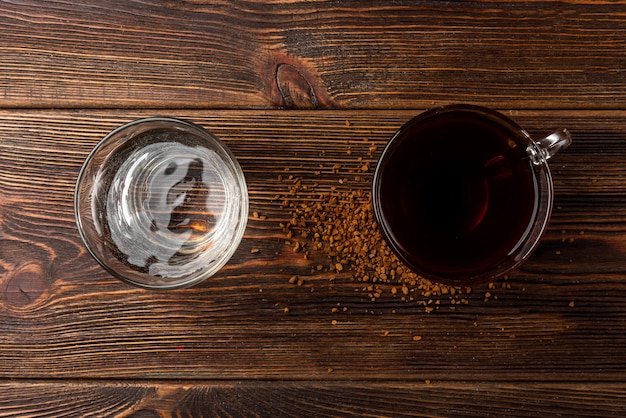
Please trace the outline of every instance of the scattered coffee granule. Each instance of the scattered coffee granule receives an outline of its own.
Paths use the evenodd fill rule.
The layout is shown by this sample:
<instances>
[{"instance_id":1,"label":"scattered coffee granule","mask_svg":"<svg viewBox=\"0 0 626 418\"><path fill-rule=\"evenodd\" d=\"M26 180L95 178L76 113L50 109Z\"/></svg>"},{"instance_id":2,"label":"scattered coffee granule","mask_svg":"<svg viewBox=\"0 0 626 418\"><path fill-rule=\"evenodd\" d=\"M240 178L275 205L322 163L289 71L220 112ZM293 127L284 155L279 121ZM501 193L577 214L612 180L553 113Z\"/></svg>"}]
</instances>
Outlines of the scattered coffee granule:
<instances>
[{"instance_id":1,"label":"scattered coffee granule","mask_svg":"<svg viewBox=\"0 0 626 418\"><path fill-rule=\"evenodd\" d=\"M320 171L311 171L307 177L293 176L282 180L289 189L278 199L284 209L288 209L289 221L279 224L285 235L285 241L294 253L300 253L306 261L313 252L326 258L325 264L319 264L319 256L313 258L318 261L310 267L311 273L328 272L350 278L356 282L373 284L355 289L365 293L374 303L386 292L404 301L419 303L429 313L442 307L441 300L448 300L450 309L455 309L457 305L470 303L466 296L472 291L470 287L458 288L430 282L414 273L403 264L386 244L376 223L371 202L370 183L376 161L378 147L364 138L369 145L358 155L357 149L363 149L363 145L353 147L348 144L350 160L339 163L320 164ZM332 180L339 176L340 186L332 185ZM324 174L332 176L323 179Z\"/></svg>"}]
</instances>

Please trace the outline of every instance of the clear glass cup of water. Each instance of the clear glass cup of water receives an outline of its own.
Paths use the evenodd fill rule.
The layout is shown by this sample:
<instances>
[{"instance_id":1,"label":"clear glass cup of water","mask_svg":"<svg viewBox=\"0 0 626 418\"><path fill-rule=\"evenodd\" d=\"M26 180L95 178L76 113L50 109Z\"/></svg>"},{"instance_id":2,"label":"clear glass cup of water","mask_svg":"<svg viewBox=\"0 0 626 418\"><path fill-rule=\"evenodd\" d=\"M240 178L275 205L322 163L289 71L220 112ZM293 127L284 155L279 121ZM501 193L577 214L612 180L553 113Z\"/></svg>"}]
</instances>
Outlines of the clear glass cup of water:
<instances>
[{"instance_id":1,"label":"clear glass cup of water","mask_svg":"<svg viewBox=\"0 0 626 418\"><path fill-rule=\"evenodd\" d=\"M115 129L96 145L85 161L76 184L74 207L78 230L89 252L109 273L127 283L150 289L171 289L192 286L215 274L230 259L242 240L248 218L248 196L245 178L238 162L223 142L204 129L192 123L172 118L157 117L137 120Z\"/></svg>"}]
</instances>

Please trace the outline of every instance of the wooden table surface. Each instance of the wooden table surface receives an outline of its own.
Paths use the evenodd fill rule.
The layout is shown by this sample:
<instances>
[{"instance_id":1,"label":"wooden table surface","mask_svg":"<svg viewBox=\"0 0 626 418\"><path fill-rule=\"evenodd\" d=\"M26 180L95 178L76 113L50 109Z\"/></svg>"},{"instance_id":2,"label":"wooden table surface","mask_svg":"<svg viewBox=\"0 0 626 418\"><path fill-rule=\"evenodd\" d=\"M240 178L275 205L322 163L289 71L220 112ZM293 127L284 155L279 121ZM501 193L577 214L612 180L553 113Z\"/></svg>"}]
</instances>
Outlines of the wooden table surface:
<instances>
[{"instance_id":1,"label":"wooden table surface","mask_svg":"<svg viewBox=\"0 0 626 418\"><path fill-rule=\"evenodd\" d=\"M626 1L330 1L2 0L0 8L0 416L399 416L626 416ZM455 291L428 292L417 284L390 280L374 282L356 274L353 262L338 271L326 247L316 248L301 225L289 239L287 225L304 220L289 203L305 204L332 195L358 195L357 204L366 206L373 166L389 137L407 120L426 109L450 103L470 103L493 107L512 117L538 138L562 126L571 130L574 144L551 161L557 203L547 233L530 260L506 280ZM73 216L74 183L84 159L102 137L123 123L155 114L195 121L221 138L237 156L249 185L250 217L244 239L231 261L214 277L191 289L159 292L133 288L111 277L90 257L80 239Z\"/></svg>"}]
</instances>

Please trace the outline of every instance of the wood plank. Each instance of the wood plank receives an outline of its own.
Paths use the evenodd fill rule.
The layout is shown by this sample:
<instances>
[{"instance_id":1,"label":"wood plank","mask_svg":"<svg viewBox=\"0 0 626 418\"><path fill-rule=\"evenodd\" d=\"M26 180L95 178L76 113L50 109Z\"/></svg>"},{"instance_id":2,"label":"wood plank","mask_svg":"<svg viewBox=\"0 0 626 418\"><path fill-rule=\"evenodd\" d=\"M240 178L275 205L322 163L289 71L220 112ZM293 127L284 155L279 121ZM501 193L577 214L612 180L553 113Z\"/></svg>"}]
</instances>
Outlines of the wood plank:
<instances>
[{"instance_id":1,"label":"wood plank","mask_svg":"<svg viewBox=\"0 0 626 418\"><path fill-rule=\"evenodd\" d=\"M0 107L141 108L247 108L251 107L338 108L422 108L452 102L470 102L504 108L626 108L626 44L626 7L624 2L570 1L529 2L525 1L464 2L453 5L440 1L308 2L276 1L197 1L191 2L110 0L105 5L99 1L24 0L0 2Z\"/></svg>"},{"instance_id":2,"label":"wood plank","mask_svg":"<svg viewBox=\"0 0 626 418\"><path fill-rule=\"evenodd\" d=\"M534 417L540 415L579 417L614 417L623 415L626 410L626 393L623 384L522 383L454 382L405 383L396 381L378 382L279 382L275 381L195 382L191 381L169 382L16 381L0 382L0 417L44 416L105 416L132 417L205 416L221 417L246 416L298 417L307 416L337 417L341 416L412 417L452 416L511 417Z\"/></svg>"},{"instance_id":3,"label":"wood plank","mask_svg":"<svg viewBox=\"0 0 626 418\"><path fill-rule=\"evenodd\" d=\"M624 381L626 377L626 269L622 263L626 250L625 170L626 116L619 111L513 111L513 116L536 136L565 125L573 131L574 145L553 160L557 207L544 242L525 266L501 283L476 287L467 295L426 295L415 287L405 296L399 284L354 282L349 264L342 272L316 269L317 264L328 265L328 253L312 250L308 260L285 244L286 237L279 224L292 216L274 195L287 193L292 184L287 175L318 183L317 191L367 189L376 157L395 129L419 111L162 111L197 122L223 139L240 160L249 184L251 214L258 211L259 219L252 216L242 244L230 263L213 278L194 288L168 292L151 292L130 287L110 277L90 258L80 241L73 219L73 183L88 152L108 131L134 118L152 114L148 111L29 111L0 111L0 378L132 378L273 379L364 379L532 381ZM348 169L370 159L371 166L360 181L352 180ZM301 285L289 283L294 274L305 281Z\"/></svg>"}]
</instances>

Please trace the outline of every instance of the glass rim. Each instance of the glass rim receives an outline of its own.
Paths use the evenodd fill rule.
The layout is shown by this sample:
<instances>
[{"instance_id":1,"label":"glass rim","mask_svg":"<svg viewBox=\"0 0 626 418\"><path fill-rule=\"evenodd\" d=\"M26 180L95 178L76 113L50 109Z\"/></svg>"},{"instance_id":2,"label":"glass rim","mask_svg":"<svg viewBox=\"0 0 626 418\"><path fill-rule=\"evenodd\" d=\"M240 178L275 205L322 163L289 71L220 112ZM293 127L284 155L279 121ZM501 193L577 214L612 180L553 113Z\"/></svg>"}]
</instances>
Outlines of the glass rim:
<instances>
[{"instance_id":1,"label":"glass rim","mask_svg":"<svg viewBox=\"0 0 626 418\"><path fill-rule=\"evenodd\" d=\"M407 131L412 127L423 122L431 117L455 111L474 113L486 117L509 130L518 140L523 142L526 154L531 158L535 155L538 146L527 131L510 118L495 110L477 105L465 104L450 104L427 110L411 118L394 133L387 143L377 162L372 181L371 192L372 205L378 228L386 242L398 258L415 273L427 279L447 285L458 286L478 284L496 280L519 267L527 260L537 247L546 229L552 214L554 199L554 187L551 173L546 160L531 163L532 167L532 173L537 183L536 198L537 204L527 230L509 253L507 257L502 259L500 263L469 275L444 275L427 269L411 260L408 254L396 240L387 220L382 206L381 185L384 167L395 151Z\"/></svg>"},{"instance_id":2,"label":"glass rim","mask_svg":"<svg viewBox=\"0 0 626 418\"><path fill-rule=\"evenodd\" d=\"M158 290L166 290L184 288L195 285L207 279L215 274L230 260L242 241L247 225L249 206L249 198L246 180L242 169L237 159L225 143L210 132L202 127L192 122L178 118L162 116L154 116L150 117L139 118L123 124L106 134L91 150L83 162L75 183L73 205L75 222L82 241L92 258L112 276L128 284L145 289ZM84 220L81 214L81 207L87 204L81 197L81 188L91 164L100 151L121 133L141 124L148 127L140 133L150 132L154 123L164 124L164 128L179 128L191 130L217 148L227 158L222 160L234 173L238 188L241 192L239 207L240 213L238 217L239 221L233 231L233 239L224 253L214 262L212 267L201 274L182 276L187 279L166 284L152 284L132 279L119 272L112 266L108 264L94 248L95 246L85 232ZM119 142L123 144L126 140L131 140L134 136Z\"/></svg>"}]
</instances>

